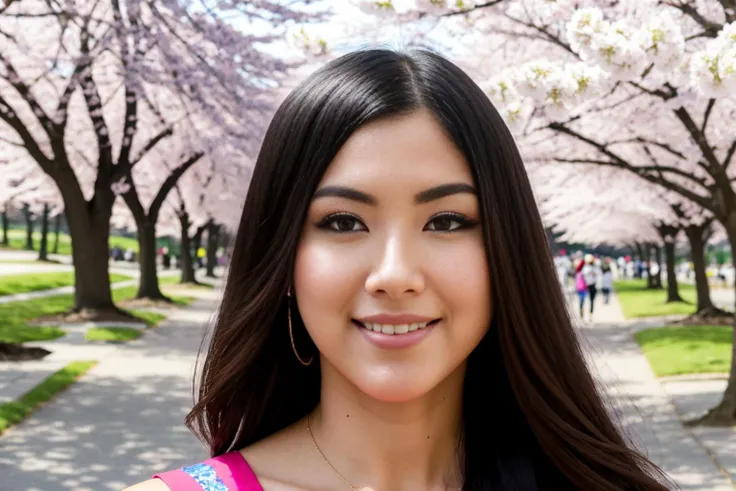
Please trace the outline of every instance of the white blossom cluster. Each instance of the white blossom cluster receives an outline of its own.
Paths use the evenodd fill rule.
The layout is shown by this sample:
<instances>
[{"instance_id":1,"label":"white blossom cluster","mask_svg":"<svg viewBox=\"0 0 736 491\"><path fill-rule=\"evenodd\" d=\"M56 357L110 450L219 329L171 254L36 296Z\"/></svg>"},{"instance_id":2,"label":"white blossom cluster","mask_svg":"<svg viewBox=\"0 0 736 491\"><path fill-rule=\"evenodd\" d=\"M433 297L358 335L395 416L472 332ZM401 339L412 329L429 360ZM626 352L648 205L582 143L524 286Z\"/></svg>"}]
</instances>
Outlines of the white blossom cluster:
<instances>
[{"instance_id":1,"label":"white blossom cluster","mask_svg":"<svg viewBox=\"0 0 736 491\"><path fill-rule=\"evenodd\" d=\"M674 86L696 89L699 94L707 97L736 98L736 23L727 24L715 39L709 41L701 51L686 53L685 38L679 25L665 10L635 28L628 20L607 21L599 8L576 9L564 29L570 46L582 61L575 63L544 60L534 61L508 70L483 84L490 98L497 105L511 128L518 129L532 111L525 106L542 107L551 120L564 120L580 105L600 95L615 82L640 82L645 75L647 82L658 84L668 82Z\"/></svg>"}]
</instances>

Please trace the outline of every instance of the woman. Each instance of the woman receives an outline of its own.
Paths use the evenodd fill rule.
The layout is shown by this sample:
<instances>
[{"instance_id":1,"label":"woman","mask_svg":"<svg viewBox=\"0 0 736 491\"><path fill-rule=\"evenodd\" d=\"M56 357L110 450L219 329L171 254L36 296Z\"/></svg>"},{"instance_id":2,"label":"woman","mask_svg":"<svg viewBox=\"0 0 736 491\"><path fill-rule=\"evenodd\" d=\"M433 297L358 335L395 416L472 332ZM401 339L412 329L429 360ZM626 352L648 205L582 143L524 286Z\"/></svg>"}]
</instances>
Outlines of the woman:
<instances>
[{"instance_id":1,"label":"woman","mask_svg":"<svg viewBox=\"0 0 736 491\"><path fill-rule=\"evenodd\" d=\"M585 299L588 293L588 286L584 275L583 270L586 264L584 260L580 260L576 267L575 274L575 278L576 290L578 295L579 301L579 310L580 318L583 319L584 317L584 311Z\"/></svg>"},{"instance_id":2,"label":"woman","mask_svg":"<svg viewBox=\"0 0 736 491\"><path fill-rule=\"evenodd\" d=\"M505 124L482 91L459 68L435 54L423 51L401 54L381 49L348 54L326 65L295 89L279 108L265 136L244 207L223 298L204 366L197 402L187 420L216 458L132 487L134 491L206 489L339 491L353 488L383 491L446 490L665 490L655 466L628 446L606 411L585 364L557 282L544 231L521 158Z\"/></svg>"}]
</instances>

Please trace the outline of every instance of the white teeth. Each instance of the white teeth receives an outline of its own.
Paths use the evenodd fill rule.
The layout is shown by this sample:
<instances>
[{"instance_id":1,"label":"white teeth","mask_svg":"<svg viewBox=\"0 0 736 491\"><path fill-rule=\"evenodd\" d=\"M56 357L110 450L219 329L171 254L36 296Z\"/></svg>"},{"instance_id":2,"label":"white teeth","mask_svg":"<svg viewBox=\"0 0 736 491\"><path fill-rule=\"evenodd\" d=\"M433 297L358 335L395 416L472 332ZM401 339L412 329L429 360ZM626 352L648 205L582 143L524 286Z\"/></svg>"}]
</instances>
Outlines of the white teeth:
<instances>
[{"instance_id":1,"label":"white teeth","mask_svg":"<svg viewBox=\"0 0 736 491\"><path fill-rule=\"evenodd\" d=\"M423 322L421 323L400 324L396 325L367 323L363 324L366 329L385 334L393 335L394 334L403 334L414 331L418 329L421 329L427 326L428 322Z\"/></svg>"}]
</instances>

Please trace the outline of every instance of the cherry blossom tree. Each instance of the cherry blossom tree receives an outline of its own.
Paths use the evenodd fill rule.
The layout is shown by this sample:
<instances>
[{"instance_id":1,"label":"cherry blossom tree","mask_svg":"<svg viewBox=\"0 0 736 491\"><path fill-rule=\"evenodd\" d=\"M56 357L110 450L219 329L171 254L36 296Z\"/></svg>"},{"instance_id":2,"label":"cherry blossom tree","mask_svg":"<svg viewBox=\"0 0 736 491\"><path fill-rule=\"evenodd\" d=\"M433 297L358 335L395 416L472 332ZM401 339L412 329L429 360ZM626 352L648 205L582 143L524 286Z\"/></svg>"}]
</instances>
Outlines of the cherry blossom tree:
<instances>
[{"instance_id":1,"label":"cherry blossom tree","mask_svg":"<svg viewBox=\"0 0 736 491\"><path fill-rule=\"evenodd\" d=\"M182 272L181 283L196 283L192 263L191 250L197 250L200 246L203 234L208 232L208 254L214 254L215 247L213 235L218 234L224 230L237 231L237 222L241 212L252 169L252 162L244 156L236 165L231 165L227 171L222 172L212 163L207 166L203 165L185 176L178 182L166 203L165 212L176 226L171 228L178 230L181 247L180 261ZM208 269L213 268L211 262Z\"/></svg>"},{"instance_id":2,"label":"cherry blossom tree","mask_svg":"<svg viewBox=\"0 0 736 491\"><path fill-rule=\"evenodd\" d=\"M293 66L260 48L280 39L280 27L321 17L272 0L250 4L221 0L213 0L206 5L190 0L129 1L107 0L98 2L25 0L5 3L0 12L0 139L25 150L24 161L40 166L56 183L63 198L72 239L75 270L75 311L84 310L92 314L114 311L107 272L109 223L116 194L121 194L142 226L143 258L148 265L150 253L150 224L155 222L155 208L164 198L152 202L153 209L141 210L135 196L138 167L160 176L163 172L148 156L157 146L181 130L185 139L200 127L236 139L250 140L249 122L270 110L267 94ZM169 176L179 176L211 148L193 144L177 163L169 162ZM275 27L267 34L245 33L244 24L257 22ZM157 287L146 288L144 293L156 295ZM201 117L197 128L191 121Z\"/></svg>"},{"instance_id":3,"label":"cherry blossom tree","mask_svg":"<svg viewBox=\"0 0 736 491\"><path fill-rule=\"evenodd\" d=\"M363 0L358 3L384 17L390 14L404 22L427 25L424 35L460 37L483 53L483 59L465 59L464 66L471 70L517 135L525 159L529 164L554 165L561 163L622 169L669 191L707 211L725 228L736 260L736 194L732 185L736 137L729 129L736 120L736 6L732 0L673 1L639 1L506 0L486 1L399 0L376 2ZM736 420L736 330L730 380L721 403L700 421L709 424L734 424Z\"/></svg>"}]
</instances>

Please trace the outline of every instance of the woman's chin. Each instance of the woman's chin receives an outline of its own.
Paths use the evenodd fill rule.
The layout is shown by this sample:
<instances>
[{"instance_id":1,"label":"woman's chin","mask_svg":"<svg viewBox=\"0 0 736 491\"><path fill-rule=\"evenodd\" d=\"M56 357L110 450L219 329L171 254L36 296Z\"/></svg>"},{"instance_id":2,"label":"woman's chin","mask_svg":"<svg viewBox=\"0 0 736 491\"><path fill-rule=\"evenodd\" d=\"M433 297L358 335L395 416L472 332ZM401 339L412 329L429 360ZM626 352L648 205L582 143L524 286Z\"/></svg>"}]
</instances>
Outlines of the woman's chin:
<instances>
[{"instance_id":1,"label":"woman's chin","mask_svg":"<svg viewBox=\"0 0 736 491\"><path fill-rule=\"evenodd\" d=\"M406 380L398 380L395 376L390 379L381 378L361 381L360 383L356 384L361 391L372 399L382 402L391 403L402 403L412 401L420 398L432 390L433 386L428 381Z\"/></svg>"}]
</instances>

